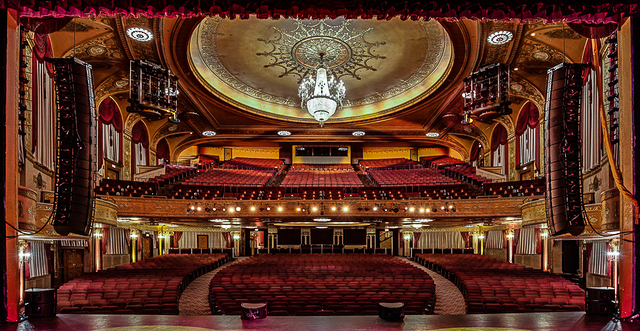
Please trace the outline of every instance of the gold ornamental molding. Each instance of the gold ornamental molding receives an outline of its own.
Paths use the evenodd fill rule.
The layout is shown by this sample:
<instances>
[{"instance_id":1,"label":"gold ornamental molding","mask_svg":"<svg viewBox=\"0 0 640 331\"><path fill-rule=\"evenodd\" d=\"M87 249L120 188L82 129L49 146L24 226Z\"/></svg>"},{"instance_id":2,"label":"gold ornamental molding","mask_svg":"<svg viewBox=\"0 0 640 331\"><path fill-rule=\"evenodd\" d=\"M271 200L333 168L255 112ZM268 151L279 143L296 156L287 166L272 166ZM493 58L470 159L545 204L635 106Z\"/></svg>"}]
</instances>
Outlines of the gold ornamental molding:
<instances>
[{"instance_id":1,"label":"gold ornamental molding","mask_svg":"<svg viewBox=\"0 0 640 331\"><path fill-rule=\"evenodd\" d=\"M314 200L198 200L158 199L112 196L107 197L116 204L118 209L118 217L178 218L183 219L205 219L213 217L254 218L285 218L316 217L321 215L320 210L324 210L324 217L344 217L343 207L348 206L349 210L348 217L354 217L376 218L385 217L395 218L400 217L426 217L449 218L478 217L521 217L521 206L531 198L486 198L462 200L434 200L428 199L394 200L342 200L338 201ZM319 211L297 211L300 206L310 208L317 206ZM424 213L419 212L420 208L438 209L438 212ZM452 207L456 211L444 212L442 207L446 208ZM544 200L540 200L543 211L544 216ZM389 212L380 212L385 208L389 209ZM378 206L378 211L374 211L374 206ZM263 211L259 211L260 207L264 207ZM398 212L390 211L397 208ZM269 211L265 209L271 207ZM410 212L411 207L414 211Z\"/></svg>"},{"instance_id":2,"label":"gold ornamental molding","mask_svg":"<svg viewBox=\"0 0 640 331\"><path fill-rule=\"evenodd\" d=\"M539 224L547 222L545 200L543 199L534 201L528 202L522 205L522 226L532 225Z\"/></svg>"},{"instance_id":3,"label":"gold ornamental molding","mask_svg":"<svg viewBox=\"0 0 640 331\"><path fill-rule=\"evenodd\" d=\"M601 230L606 231L619 231L620 227L620 202L619 191L616 187L612 189L601 192Z\"/></svg>"},{"instance_id":4,"label":"gold ornamental molding","mask_svg":"<svg viewBox=\"0 0 640 331\"><path fill-rule=\"evenodd\" d=\"M37 230L36 222L37 216L37 203L38 193L35 191L26 187L20 186L18 188L18 227L23 230L30 230L32 231Z\"/></svg>"},{"instance_id":5,"label":"gold ornamental molding","mask_svg":"<svg viewBox=\"0 0 640 331\"><path fill-rule=\"evenodd\" d=\"M118 209L117 205L111 202L100 199L96 199L95 202L94 219L94 223L108 224L109 225L117 226Z\"/></svg>"}]
</instances>

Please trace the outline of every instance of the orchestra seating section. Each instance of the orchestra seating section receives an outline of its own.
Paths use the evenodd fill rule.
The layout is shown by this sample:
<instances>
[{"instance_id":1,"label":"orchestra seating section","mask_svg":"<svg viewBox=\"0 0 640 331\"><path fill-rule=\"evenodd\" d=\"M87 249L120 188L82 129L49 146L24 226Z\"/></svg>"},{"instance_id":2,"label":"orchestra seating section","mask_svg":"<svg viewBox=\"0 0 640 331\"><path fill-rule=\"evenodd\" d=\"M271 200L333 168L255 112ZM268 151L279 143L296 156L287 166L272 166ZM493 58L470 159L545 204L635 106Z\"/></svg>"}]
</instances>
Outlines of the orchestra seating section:
<instances>
[{"instance_id":1,"label":"orchestra seating section","mask_svg":"<svg viewBox=\"0 0 640 331\"><path fill-rule=\"evenodd\" d=\"M457 285L465 296L468 313L502 313L568 311L585 311L584 291L577 285L561 277L538 270L523 266L502 261L481 255L461 254L416 254L416 261L433 270L437 271Z\"/></svg>"},{"instance_id":2,"label":"orchestra seating section","mask_svg":"<svg viewBox=\"0 0 640 331\"><path fill-rule=\"evenodd\" d=\"M156 195L159 184L152 182L127 181L107 179L103 179L100 184L95 190L95 194L100 195L122 196L127 197L140 197L144 195Z\"/></svg>"},{"instance_id":3,"label":"orchestra seating section","mask_svg":"<svg viewBox=\"0 0 640 331\"><path fill-rule=\"evenodd\" d=\"M284 161L280 159L268 159L250 158L238 157L227 161L222 164L221 168L234 169L241 169L264 170L278 170L284 165Z\"/></svg>"},{"instance_id":4,"label":"orchestra seating section","mask_svg":"<svg viewBox=\"0 0 640 331\"><path fill-rule=\"evenodd\" d=\"M422 164L426 167L435 168L442 168L453 165L464 164L464 161L448 156L430 156L428 157L421 157L420 160Z\"/></svg>"},{"instance_id":5,"label":"orchestra seating section","mask_svg":"<svg viewBox=\"0 0 640 331\"><path fill-rule=\"evenodd\" d=\"M351 168L350 170L290 170L285 177L280 186L283 187L303 187L307 188L314 187L328 187L345 188L362 187L364 186L362 182L355 171Z\"/></svg>"},{"instance_id":6,"label":"orchestra seating section","mask_svg":"<svg viewBox=\"0 0 640 331\"><path fill-rule=\"evenodd\" d=\"M483 184L483 190L486 195L498 195L504 197L534 196L540 195L544 195L545 191L545 182L543 178L537 179L522 181L507 182L487 183Z\"/></svg>"},{"instance_id":7,"label":"orchestra seating section","mask_svg":"<svg viewBox=\"0 0 640 331\"><path fill-rule=\"evenodd\" d=\"M259 170L239 169L225 168L227 169L217 168L211 168L206 171L201 173L194 177L188 179L183 182L184 185L205 186L228 186L251 187L262 187L276 174L276 170Z\"/></svg>"},{"instance_id":8,"label":"orchestra seating section","mask_svg":"<svg viewBox=\"0 0 640 331\"><path fill-rule=\"evenodd\" d=\"M436 186L456 184L461 184L457 181L431 169L420 168L422 169L405 169L383 170L369 170L368 173L373 181L381 187L408 186Z\"/></svg>"},{"instance_id":9,"label":"orchestra seating section","mask_svg":"<svg viewBox=\"0 0 640 331\"><path fill-rule=\"evenodd\" d=\"M214 269L227 262L228 258L226 254L197 254L195 255L164 255L121 266L83 275L64 284L57 290L57 308L60 313L119 314L163 314L178 315L178 300L181 293L192 280Z\"/></svg>"},{"instance_id":10,"label":"orchestra seating section","mask_svg":"<svg viewBox=\"0 0 640 331\"><path fill-rule=\"evenodd\" d=\"M422 168L421 164L405 158L395 158L391 159L380 159L362 160L358 163L363 171L368 171L376 169L393 169L397 168L406 169L417 169Z\"/></svg>"},{"instance_id":11,"label":"orchestra seating section","mask_svg":"<svg viewBox=\"0 0 640 331\"><path fill-rule=\"evenodd\" d=\"M198 169L206 169L212 167L218 167L220 162L218 156L216 155L208 155L202 154L198 156Z\"/></svg>"},{"instance_id":12,"label":"orchestra seating section","mask_svg":"<svg viewBox=\"0 0 640 331\"><path fill-rule=\"evenodd\" d=\"M349 171L353 171L353 168L351 164L291 164L291 170L301 171L304 170L336 170Z\"/></svg>"},{"instance_id":13,"label":"orchestra seating section","mask_svg":"<svg viewBox=\"0 0 640 331\"><path fill-rule=\"evenodd\" d=\"M476 174L476 168L465 164L460 164L452 166L445 166L445 174L453 178L455 178L461 181L465 181L471 184L480 186L486 183L492 182L492 180L490 179Z\"/></svg>"},{"instance_id":14,"label":"orchestra seating section","mask_svg":"<svg viewBox=\"0 0 640 331\"><path fill-rule=\"evenodd\" d=\"M404 314L424 314L433 312L435 297L435 284L426 272L386 254L259 254L220 270L210 282L210 300L212 311L227 315L240 315L242 303L267 303L268 315L275 316L295 315L299 316L358 315L378 315L378 302L405 302Z\"/></svg>"},{"instance_id":15,"label":"orchestra seating section","mask_svg":"<svg viewBox=\"0 0 640 331\"><path fill-rule=\"evenodd\" d=\"M197 168L193 167L176 165L168 165L164 165L165 169L165 174L157 176L148 180L149 182L156 183L160 185L164 185L173 183L184 179L197 173Z\"/></svg>"}]
</instances>

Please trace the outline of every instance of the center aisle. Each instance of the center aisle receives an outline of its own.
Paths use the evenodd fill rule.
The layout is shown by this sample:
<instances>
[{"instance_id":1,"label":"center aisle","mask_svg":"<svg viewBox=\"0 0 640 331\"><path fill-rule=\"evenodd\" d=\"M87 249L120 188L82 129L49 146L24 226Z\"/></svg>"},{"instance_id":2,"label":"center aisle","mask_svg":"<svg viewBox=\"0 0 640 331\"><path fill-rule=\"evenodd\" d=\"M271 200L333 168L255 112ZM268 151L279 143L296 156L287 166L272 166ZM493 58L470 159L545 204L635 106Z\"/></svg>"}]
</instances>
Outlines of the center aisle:
<instances>
[{"instance_id":1,"label":"center aisle","mask_svg":"<svg viewBox=\"0 0 640 331\"><path fill-rule=\"evenodd\" d=\"M435 283L435 288L436 302L434 310L434 314L439 315L462 315L466 314L466 306L464 297L456 285L451 282L439 274L413 261L406 259L402 259L407 263L420 269L428 273Z\"/></svg>"},{"instance_id":2,"label":"center aisle","mask_svg":"<svg viewBox=\"0 0 640 331\"><path fill-rule=\"evenodd\" d=\"M179 300L179 315L186 315L195 316L202 315L212 315L212 314L209 302L209 287L211 280L220 270L246 259L248 257L237 257L235 260L199 277L190 283L186 289L182 293Z\"/></svg>"}]
</instances>

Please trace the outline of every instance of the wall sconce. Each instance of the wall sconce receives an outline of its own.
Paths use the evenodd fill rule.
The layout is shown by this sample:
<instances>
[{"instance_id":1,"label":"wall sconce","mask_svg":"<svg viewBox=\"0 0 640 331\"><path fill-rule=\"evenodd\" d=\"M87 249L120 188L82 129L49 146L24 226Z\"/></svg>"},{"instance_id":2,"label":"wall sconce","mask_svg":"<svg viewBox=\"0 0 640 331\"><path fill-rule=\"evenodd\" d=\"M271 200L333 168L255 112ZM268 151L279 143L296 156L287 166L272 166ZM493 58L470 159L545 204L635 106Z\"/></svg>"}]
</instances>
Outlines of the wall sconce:
<instances>
[{"instance_id":1,"label":"wall sconce","mask_svg":"<svg viewBox=\"0 0 640 331\"><path fill-rule=\"evenodd\" d=\"M478 236L478 239L483 240L485 239L485 236L482 234Z\"/></svg>"},{"instance_id":2,"label":"wall sconce","mask_svg":"<svg viewBox=\"0 0 640 331\"><path fill-rule=\"evenodd\" d=\"M548 237L548 233L546 229L543 229L541 232L541 236L542 238L546 238Z\"/></svg>"},{"instance_id":3,"label":"wall sconce","mask_svg":"<svg viewBox=\"0 0 640 331\"><path fill-rule=\"evenodd\" d=\"M404 240L409 240L411 239L411 235L410 234L406 234L403 236Z\"/></svg>"},{"instance_id":4,"label":"wall sconce","mask_svg":"<svg viewBox=\"0 0 640 331\"><path fill-rule=\"evenodd\" d=\"M234 234L233 237L234 240L240 240L240 235L238 234Z\"/></svg>"},{"instance_id":5,"label":"wall sconce","mask_svg":"<svg viewBox=\"0 0 640 331\"><path fill-rule=\"evenodd\" d=\"M130 235L130 238L134 239L138 238L138 234L137 233L133 233L133 231Z\"/></svg>"},{"instance_id":6,"label":"wall sconce","mask_svg":"<svg viewBox=\"0 0 640 331\"><path fill-rule=\"evenodd\" d=\"M507 235L507 239L512 239L514 238L514 234L511 232L510 231Z\"/></svg>"}]
</instances>

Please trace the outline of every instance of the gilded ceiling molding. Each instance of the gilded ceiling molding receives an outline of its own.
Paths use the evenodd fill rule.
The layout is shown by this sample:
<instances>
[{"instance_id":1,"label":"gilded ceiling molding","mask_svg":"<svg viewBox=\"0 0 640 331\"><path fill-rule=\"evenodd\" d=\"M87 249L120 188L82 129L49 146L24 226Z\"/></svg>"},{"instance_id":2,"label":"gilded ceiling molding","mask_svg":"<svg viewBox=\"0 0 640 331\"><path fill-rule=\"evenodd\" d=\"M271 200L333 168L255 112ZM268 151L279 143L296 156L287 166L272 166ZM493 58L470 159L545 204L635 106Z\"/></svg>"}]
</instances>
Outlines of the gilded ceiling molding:
<instances>
[{"instance_id":1,"label":"gilded ceiling molding","mask_svg":"<svg viewBox=\"0 0 640 331\"><path fill-rule=\"evenodd\" d=\"M97 61L118 62L125 60L116 40L115 35L111 30L75 46L66 51L62 57L67 58L76 57L89 63Z\"/></svg>"},{"instance_id":2,"label":"gilded ceiling molding","mask_svg":"<svg viewBox=\"0 0 640 331\"><path fill-rule=\"evenodd\" d=\"M96 104L99 105L102 101L108 97L114 96L118 94L127 93L129 92L129 81L128 77L126 77L124 72L119 72L119 73L112 75L108 77L96 87L94 95Z\"/></svg>"},{"instance_id":3,"label":"gilded ceiling molding","mask_svg":"<svg viewBox=\"0 0 640 331\"><path fill-rule=\"evenodd\" d=\"M140 114L134 113L129 113L125 120L123 133L130 137L132 133L132 129L135 124L140 120L142 120L142 116ZM146 123L145 122L145 127L147 127Z\"/></svg>"},{"instance_id":4,"label":"gilded ceiling molding","mask_svg":"<svg viewBox=\"0 0 640 331\"><path fill-rule=\"evenodd\" d=\"M507 131L508 135L508 139L512 139L515 135L515 125L513 122L513 120L510 115L506 115L500 117L495 120L498 123L503 125ZM493 131L497 125L495 125L491 131L493 132Z\"/></svg>"},{"instance_id":5,"label":"gilded ceiling molding","mask_svg":"<svg viewBox=\"0 0 640 331\"><path fill-rule=\"evenodd\" d=\"M118 16L115 18L116 26L116 30L122 46L129 61L130 60L135 60L134 56L132 52L131 46L125 32L123 20L124 20L123 16Z\"/></svg>"},{"instance_id":6,"label":"gilded ceiling molding","mask_svg":"<svg viewBox=\"0 0 640 331\"><path fill-rule=\"evenodd\" d=\"M522 77L512 74L511 79L510 92L511 96L518 97L529 100L535 104L539 111L540 118L544 117L545 102L543 93L534 85L526 79Z\"/></svg>"}]
</instances>

